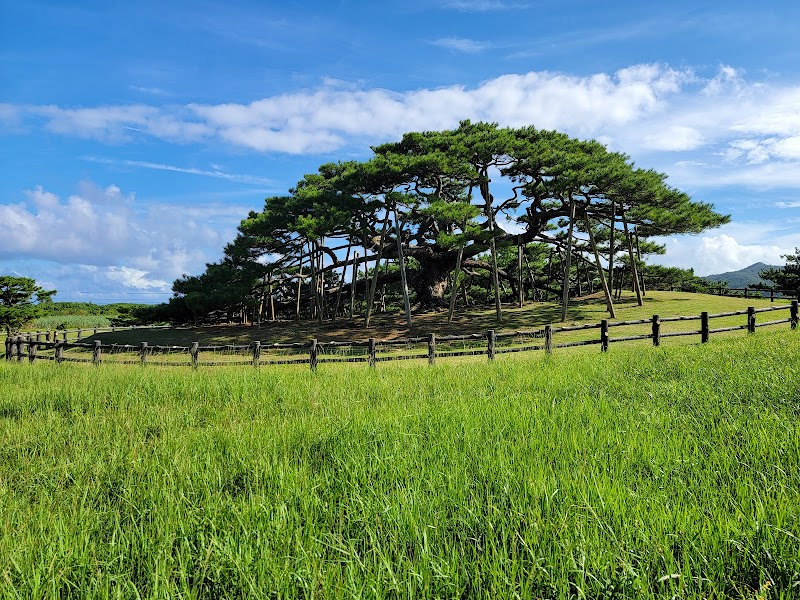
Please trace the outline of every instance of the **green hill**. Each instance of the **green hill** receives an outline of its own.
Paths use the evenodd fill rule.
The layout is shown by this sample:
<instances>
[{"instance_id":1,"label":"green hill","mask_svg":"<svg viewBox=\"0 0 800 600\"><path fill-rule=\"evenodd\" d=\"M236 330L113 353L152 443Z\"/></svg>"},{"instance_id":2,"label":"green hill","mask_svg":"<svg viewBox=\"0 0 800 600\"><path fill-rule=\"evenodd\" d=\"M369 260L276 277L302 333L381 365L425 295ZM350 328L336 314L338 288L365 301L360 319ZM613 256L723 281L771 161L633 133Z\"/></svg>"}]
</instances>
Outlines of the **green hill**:
<instances>
[{"instance_id":1,"label":"green hill","mask_svg":"<svg viewBox=\"0 0 800 600\"><path fill-rule=\"evenodd\" d=\"M715 282L727 282L729 288L744 288L749 286L758 284L771 285L771 283L763 280L759 277L759 272L765 269L773 267L779 268L779 266L765 264L760 261L740 270L705 276L705 279Z\"/></svg>"}]
</instances>

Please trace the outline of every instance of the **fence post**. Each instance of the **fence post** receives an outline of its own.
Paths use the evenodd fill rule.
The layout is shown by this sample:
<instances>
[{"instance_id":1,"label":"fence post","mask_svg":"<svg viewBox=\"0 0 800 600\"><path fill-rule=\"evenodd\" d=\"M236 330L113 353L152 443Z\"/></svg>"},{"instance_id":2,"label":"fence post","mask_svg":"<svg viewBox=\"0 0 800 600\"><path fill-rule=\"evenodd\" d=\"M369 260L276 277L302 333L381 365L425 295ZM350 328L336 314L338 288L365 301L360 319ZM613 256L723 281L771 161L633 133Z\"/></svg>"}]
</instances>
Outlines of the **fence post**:
<instances>
[{"instance_id":1,"label":"fence post","mask_svg":"<svg viewBox=\"0 0 800 600\"><path fill-rule=\"evenodd\" d=\"M23 338L20 334L16 338L16 353L17 361L20 362L23 360Z\"/></svg>"},{"instance_id":2,"label":"fence post","mask_svg":"<svg viewBox=\"0 0 800 600\"><path fill-rule=\"evenodd\" d=\"M545 337L545 350L546 354L552 354L552 349L553 337L552 326L548 324L549 325L545 325L544 331Z\"/></svg>"},{"instance_id":3,"label":"fence post","mask_svg":"<svg viewBox=\"0 0 800 600\"><path fill-rule=\"evenodd\" d=\"M652 320L652 338L654 346L660 346L660 334L661 336L660 328L661 324L660 319L658 315L653 315Z\"/></svg>"},{"instance_id":4,"label":"fence post","mask_svg":"<svg viewBox=\"0 0 800 600\"><path fill-rule=\"evenodd\" d=\"M78 328L77 333L77 340L80 340L82 337L82 329L80 328ZM66 342L66 336L67 332L66 330L64 332L65 340Z\"/></svg>"},{"instance_id":5,"label":"fence post","mask_svg":"<svg viewBox=\"0 0 800 600\"><path fill-rule=\"evenodd\" d=\"M318 342L316 338L311 340L309 351L309 360L310 368L312 372L317 370L318 356Z\"/></svg>"},{"instance_id":6,"label":"fence post","mask_svg":"<svg viewBox=\"0 0 800 600\"><path fill-rule=\"evenodd\" d=\"M93 331L93 336L97 336L98 331L99 330L95 327Z\"/></svg>"},{"instance_id":7,"label":"fence post","mask_svg":"<svg viewBox=\"0 0 800 600\"><path fill-rule=\"evenodd\" d=\"M744 289L744 298L747 299L748 297L748 289L746 286Z\"/></svg>"},{"instance_id":8,"label":"fence post","mask_svg":"<svg viewBox=\"0 0 800 600\"><path fill-rule=\"evenodd\" d=\"M755 331L756 316L755 315L755 307L748 307L747 312L747 327L748 333L754 333Z\"/></svg>"},{"instance_id":9,"label":"fence post","mask_svg":"<svg viewBox=\"0 0 800 600\"><path fill-rule=\"evenodd\" d=\"M141 365L146 365L148 342L144 341L140 343L139 357Z\"/></svg>"},{"instance_id":10,"label":"fence post","mask_svg":"<svg viewBox=\"0 0 800 600\"><path fill-rule=\"evenodd\" d=\"M368 363L370 367L374 368L376 365L376 343L374 338L369 338L368 343Z\"/></svg>"},{"instance_id":11,"label":"fence post","mask_svg":"<svg viewBox=\"0 0 800 600\"><path fill-rule=\"evenodd\" d=\"M435 365L436 354L435 345L436 347L435 333L430 333L428 340L428 365Z\"/></svg>"},{"instance_id":12,"label":"fence post","mask_svg":"<svg viewBox=\"0 0 800 600\"><path fill-rule=\"evenodd\" d=\"M56 342L55 349L55 359L56 363L62 362L63 356L64 342Z\"/></svg>"},{"instance_id":13,"label":"fence post","mask_svg":"<svg viewBox=\"0 0 800 600\"><path fill-rule=\"evenodd\" d=\"M101 341L99 340L94 340L93 357L93 364L96 366L100 364L102 360Z\"/></svg>"},{"instance_id":14,"label":"fence post","mask_svg":"<svg viewBox=\"0 0 800 600\"><path fill-rule=\"evenodd\" d=\"M11 339L10 337L6 337L5 342L5 359L7 361L11 361L13 342L12 344Z\"/></svg>"},{"instance_id":15,"label":"fence post","mask_svg":"<svg viewBox=\"0 0 800 600\"><path fill-rule=\"evenodd\" d=\"M496 335L495 330L489 330L487 333L487 352L488 360L493 361L495 358L495 349Z\"/></svg>"},{"instance_id":16,"label":"fence post","mask_svg":"<svg viewBox=\"0 0 800 600\"><path fill-rule=\"evenodd\" d=\"M774 295L775 293L774 288L770 290L770 302L773 303L774 303Z\"/></svg>"},{"instance_id":17,"label":"fence post","mask_svg":"<svg viewBox=\"0 0 800 600\"><path fill-rule=\"evenodd\" d=\"M601 352L608 352L609 341L608 326L608 320L602 319L600 326L600 336Z\"/></svg>"},{"instance_id":18,"label":"fence post","mask_svg":"<svg viewBox=\"0 0 800 600\"><path fill-rule=\"evenodd\" d=\"M51 334L49 330L45 332L45 340L46 342L50 342L51 336Z\"/></svg>"},{"instance_id":19,"label":"fence post","mask_svg":"<svg viewBox=\"0 0 800 600\"><path fill-rule=\"evenodd\" d=\"M31 336L28 337L28 355L29 363L35 362L38 345L38 339L39 335L37 334L35 342Z\"/></svg>"},{"instance_id":20,"label":"fence post","mask_svg":"<svg viewBox=\"0 0 800 600\"><path fill-rule=\"evenodd\" d=\"M190 349L191 365L193 369L197 369L199 360L199 342L196 341L191 343Z\"/></svg>"},{"instance_id":21,"label":"fence post","mask_svg":"<svg viewBox=\"0 0 800 600\"><path fill-rule=\"evenodd\" d=\"M790 312L790 326L792 330L796 329L798 325L798 304L799 304L798 300L793 300L791 305Z\"/></svg>"},{"instance_id":22,"label":"fence post","mask_svg":"<svg viewBox=\"0 0 800 600\"><path fill-rule=\"evenodd\" d=\"M66 342L68 341L68 333L69 332L65 331L63 333L63 341ZM78 340L80 337L79 335L79 337Z\"/></svg>"},{"instance_id":23,"label":"fence post","mask_svg":"<svg viewBox=\"0 0 800 600\"><path fill-rule=\"evenodd\" d=\"M701 343L705 343L709 341L709 315L707 311L703 311L701 314Z\"/></svg>"},{"instance_id":24,"label":"fence post","mask_svg":"<svg viewBox=\"0 0 800 600\"><path fill-rule=\"evenodd\" d=\"M253 346L253 356L252 363L254 367L260 367L260 358L261 346L260 341L254 341Z\"/></svg>"}]
</instances>

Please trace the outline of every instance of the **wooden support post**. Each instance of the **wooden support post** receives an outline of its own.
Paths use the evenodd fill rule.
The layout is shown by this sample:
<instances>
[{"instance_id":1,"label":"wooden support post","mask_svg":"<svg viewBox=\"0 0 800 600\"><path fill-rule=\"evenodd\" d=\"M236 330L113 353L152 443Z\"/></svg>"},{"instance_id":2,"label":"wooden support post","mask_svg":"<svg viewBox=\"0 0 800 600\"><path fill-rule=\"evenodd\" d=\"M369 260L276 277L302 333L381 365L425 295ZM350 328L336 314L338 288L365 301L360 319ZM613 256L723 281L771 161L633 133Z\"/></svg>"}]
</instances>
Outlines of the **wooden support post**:
<instances>
[{"instance_id":1,"label":"wooden support post","mask_svg":"<svg viewBox=\"0 0 800 600\"><path fill-rule=\"evenodd\" d=\"M366 308L365 324L365 328L369 328L371 318L379 271L380 262L382 259L390 212L387 206L380 237L379 246L374 269L369 289ZM365 265L367 264L365 259ZM366 252L365 257L366 260Z\"/></svg>"},{"instance_id":2,"label":"wooden support post","mask_svg":"<svg viewBox=\"0 0 800 600\"><path fill-rule=\"evenodd\" d=\"M790 312L790 326L792 330L797 329L799 317L798 316L799 309L798 308L798 304L799 304L798 300L793 300L791 305Z\"/></svg>"},{"instance_id":3,"label":"wooden support post","mask_svg":"<svg viewBox=\"0 0 800 600\"><path fill-rule=\"evenodd\" d=\"M253 345L252 364L255 368L260 366L260 361L261 345L260 341L254 341Z\"/></svg>"},{"instance_id":4,"label":"wooden support post","mask_svg":"<svg viewBox=\"0 0 800 600\"><path fill-rule=\"evenodd\" d=\"M49 330L45 332L45 340L46 342L50 342L51 338L51 333Z\"/></svg>"},{"instance_id":5,"label":"wooden support post","mask_svg":"<svg viewBox=\"0 0 800 600\"><path fill-rule=\"evenodd\" d=\"M583 217L590 239L590 243L594 254L596 267L601 280L607 305L607 309L612 319L617 317L616 316L611 292L606 281L605 272L601 265L599 251L598 251L591 223L587 214L584 212Z\"/></svg>"},{"instance_id":6,"label":"wooden support post","mask_svg":"<svg viewBox=\"0 0 800 600\"><path fill-rule=\"evenodd\" d=\"M375 338L369 338L368 343L368 363L371 368L374 368L376 365L376 343Z\"/></svg>"},{"instance_id":7,"label":"wooden support post","mask_svg":"<svg viewBox=\"0 0 800 600\"><path fill-rule=\"evenodd\" d=\"M93 336L97 336L98 332L98 329L96 328L94 328L93 332Z\"/></svg>"},{"instance_id":8,"label":"wooden support post","mask_svg":"<svg viewBox=\"0 0 800 600\"><path fill-rule=\"evenodd\" d=\"M746 286L744 289L744 298L747 299L748 299L748 289Z\"/></svg>"},{"instance_id":9,"label":"wooden support post","mask_svg":"<svg viewBox=\"0 0 800 600\"><path fill-rule=\"evenodd\" d=\"M612 200L611 209L610 237L609 244L608 276L608 286L613 294L614 288L614 280L613 276L614 268L615 240L615 226L616 202Z\"/></svg>"},{"instance_id":10,"label":"wooden support post","mask_svg":"<svg viewBox=\"0 0 800 600\"><path fill-rule=\"evenodd\" d=\"M638 232L638 227L633 227L633 232L635 239L636 253L637 261L641 263L641 257ZM642 272L637 274L640 276L639 283L640 288L642 296L646 296L646 287L644 273L643 269ZM638 267L637 270L638 273Z\"/></svg>"},{"instance_id":11,"label":"wooden support post","mask_svg":"<svg viewBox=\"0 0 800 600\"><path fill-rule=\"evenodd\" d=\"M553 338L552 325L546 325L544 330L545 334L545 351L547 355L552 354L553 346Z\"/></svg>"},{"instance_id":12,"label":"wooden support post","mask_svg":"<svg viewBox=\"0 0 800 600\"><path fill-rule=\"evenodd\" d=\"M359 253L354 251L354 257L352 267L351 292L350 297L350 302L349 319L351 322L354 318L355 301L356 291L357 272L357 268L359 257Z\"/></svg>"},{"instance_id":13,"label":"wooden support post","mask_svg":"<svg viewBox=\"0 0 800 600\"><path fill-rule=\"evenodd\" d=\"M701 342L706 344L709 340L709 314L706 310L701 313Z\"/></svg>"},{"instance_id":14,"label":"wooden support post","mask_svg":"<svg viewBox=\"0 0 800 600\"><path fill-rule=\"evenodd\" d=\"M296 296L296 322L300 320L301 289L303 277L303 248L304 244L301 244L299 264L298 271L298 280Z\"/></svg>"},{"instance_id":15,"label":"wooden support post","mask_svg":"<svg viewBox=\"0 0 800 600\"><path fill-rule=\"evenodd\" d=\"M83 336L83 328L82 330L79 326L78 331L78 337L75 339L80 340ZM67 335L67 333L65 330L64 335Z\"/></svg>"},{"instance_id":16,"label":"wooden support post","mask_svg":"<svg viewBox=\"0 0 800 600\"><path fill-rule=\"evenodd\" d=\"M452 322L457 295L459 287L458 278L460 273L464 247L461 245L457 255L456 268L454 271L453 277L452 290L449 304L448 317L448 322ZM466 291L465 293L465 309L466 307Z\"/></svg>"},{"instance_id":17,"label":"wooden support post","mask_svg":"<svg viewBox=\"0 0 800 600\"><path fill-rule=\"evenodd\" d=\"M495 358L495 351L496 335L495 330L489 330L487 333L487 356L489 361L493 361Z\"/></svg>"},{"instance_id":18,"label":"wooden support post","mask_svg":"<svg viewBox=\"0 0 800 600\"><path fill-rule=\"evenodd\" d=\"M94 343L93 354L92 361L95 366L98 366L102 361L102 357L101 340L95 340Z\"/></svg>"},{"instance_id":19,"label":"wooden support post","mask_svg":"<svg viewBox=\"0 0 800 600\"><path fill-rule=\"evenodd\" d=\"M774 288L770 290L770 302L773 303L774 303L774 296L775 292Z\"/></svg>"},{"instance_id":20,"label":"wooden support post","mask_svg":"<svg viewBox=\"0 0 800 600\"><path fill-rule=\"evenodd\" d=\"M64 335L64 340L66 343L67 339L67 333L65 330Z\"/></svg>"},{"instance_id":21,"label":"wooden support post","mask_svg":"<svg viewBox=\"0 0 800 600\"><path fill-rule=\"evenodd\" d=\"M435 333L430 333L428 340L428 365L435 365L436 355L436 346Z\"/></svg>"},{"instance_id":22,"label":"wooden support post","mask_svg":"<svg viewBox=\"0 0 800 600\"><path fill-rule=\"evenodd\" d=\"M608 352L609 341L608 326L608 320L602 319L600 327L600 336L601 352Z\"/></svg>"},{"instance_id":23,"label":"wooden support post","mask_svg":"<svg viewBox=\"0 0 800 600\"><path fill-rule=\"evenodd\" d=\"M755 307L748 307L747 312L747 327L748 333L754 333L756 328L755 326L756 324Z\"/></svg>"},{"instance_id":24,"label":"wooden support post","mask_svg":"<svg viewBox=\"0 0 800 600\"><path fill-rule=\"evenodd\" d=\"M12 352L13 345L10 338L8 336L5 340L5 358L6 362L11 360Z\"/></svg>"},{"instance_id":25,"label":"wooden support post","mask_svg":"<svg viewBox=\"0 0 800 600\"><path fill-rule=\"evenodd\" d=\"M518 254L517 258L518 280L518 300L519 308L522 308L524 303L523 274L523 254L524 250L523 247L522 236L520 235L517 240Z\"/></svg>"},{"instance_id":26,"label":"wooden support post","mask_svg":"<svg viewBox=\"0 0 800 600\"><path fill-rule=\"evenodd\" d=\"M199 361L199 342L192 342L190 347L190 351L191 365L193 369L197 369Z\"/></svg>"},{"instance_id":27,"label":"wooden support post","mask_svg":"<svg viewBox=\"0 0 800 600\"><path fill-rule=\"evenodd\" d=\"M63 360L63 356L64 342L55 342L55 359L56 363L61 363Z\"/></svg>"},{"instance_id":28,"label":"wooden support post","mask_svg":"<svg viewBox=\"0 0 800 600\"><path fill-rule=\"evenodd\" d=\"M396 203L394 207L395 219L395 229L397 237L397 247L399 267L401 276L401 281L404 304L404 308L407 328L411 329L412 323L409 294L407 282L407 278L402 243L402 228L399 222L399 218Z\"/></svg>"},{"instance_id":29,"label":"wooden support post","mask_svg":"<svg viewBox=\"0 0 800 600\"><path fill-rule=\"evenodd\" d=\"M661 325L660 319L658 315L653 315L652 320L652 338L654 346L660 346L660 339L661 333L660 329Z\"/></svg>"},{"instance_id":30,"label":"wooden support post","mask_svg":"<svg viewBox=\"0 0 800 600\"><path fill-rule=\"evenodd\" d=\"M573 234L573 229L575 217L575 202L571 200L570 207L570 217L568 229L568 235L565 262L564 274L562 290L562 304L561 321L562 323L566 321L569 297L569 287L571 263L572 244Z\"/></svg>"},{"instance_id":31,"label":"wooden support post","mask_svg":"<svg viewBox=\"0 0 800 600\"><path fill-rule=\"evenodd\" d=\"M148 344L146 341L140 342L139 356L140 364L145 365L147 360Z\"/></svg>"},{"instance_id":32,"label":"wooden support post","mask_svg":"<svg viewBox=\"0 0 800 600\"><path fill-rule=\"evenodd\" d=\"M623 225L628 248L631 265L633 290L636 293L638 306L643 306L642 292L639 284L638 273L638 268L636 263L636 259L634 254L632 234L629 231L627 222L623 217Z\"/></svg>"},{"instance_id":33,"label":"wooden support post","mask_svg":"<svg viewBox=\"0 0 800 600\"><path fill-rule=\"evenodd\" d=\"M31 364L35 361L37 352L39 335L37 332L37 339L33 340L31 336L29 336L28 341L28 359Z\"/></svg>"},{"instance_id":34,"label":"wooden support post","mask_svg":"<svg viewBox=\"0 0 800 600\"><path fill-rule=\"evenodd\" d=\"M346 274L347 266L350 256L352 244L352 240L349 240L345 259L342 267L342 271L336 298L333 316L334 321L338 318L342 295L344 288L344 282Z\"/></svg>"},{"instance_id":35,"label":"wooden support post","mask_svg":"<svg viewBox=\"0 0 800 600\"><path fill-rule=\"evenodd\" d=\"M17 361L20 362L23 360L23 337L19 335L16 338L16 353Z\"/></svg>"},{"instance_id":36,"label":"wooden support post","mask_svg":"<svg viewBox=\"0 0 800 600\"><path fill-rule=\"evenodd\" d=\"M318 358L318 342L316 338L312 339L309 348L309 363L311 371L314 372L317 370Z\"/></svg>"}]
</instances>

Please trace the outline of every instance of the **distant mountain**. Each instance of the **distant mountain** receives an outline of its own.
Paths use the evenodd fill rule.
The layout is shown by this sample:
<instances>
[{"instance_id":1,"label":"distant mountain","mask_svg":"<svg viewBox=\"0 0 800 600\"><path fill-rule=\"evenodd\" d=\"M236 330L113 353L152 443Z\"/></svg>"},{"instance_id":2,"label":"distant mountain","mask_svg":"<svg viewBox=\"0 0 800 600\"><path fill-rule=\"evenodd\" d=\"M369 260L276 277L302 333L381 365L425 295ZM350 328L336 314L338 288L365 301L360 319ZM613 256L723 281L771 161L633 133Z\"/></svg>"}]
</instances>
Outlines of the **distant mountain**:
<instances>
[{"instance_id":1,"label":"distant mountain","mask_svg":"<svg viewBox=\"0 0 800 600\"><path fill-rule=\"evenodd\" d=\"M727 281L729 288L744 288L754 284L772 285L771 282L765 281L759 277L759 271L773 267L780 268L780 266L770 265L760 262L758 262L749 266L737 271L723 273L705 276L704 278L710 281L719 282L723 282Z\"/></svg>"}]
</instances>

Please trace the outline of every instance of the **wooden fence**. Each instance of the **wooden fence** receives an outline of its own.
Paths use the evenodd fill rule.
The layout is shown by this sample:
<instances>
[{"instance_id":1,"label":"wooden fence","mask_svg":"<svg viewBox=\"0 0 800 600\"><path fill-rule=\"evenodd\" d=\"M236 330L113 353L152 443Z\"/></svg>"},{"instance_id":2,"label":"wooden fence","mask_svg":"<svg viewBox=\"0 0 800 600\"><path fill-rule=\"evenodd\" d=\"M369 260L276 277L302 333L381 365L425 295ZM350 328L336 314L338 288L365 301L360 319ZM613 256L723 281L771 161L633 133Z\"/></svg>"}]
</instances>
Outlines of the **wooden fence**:
<instances>
[{"instance_id":1,"label":"wooden fence","mask_svg":"<svg viewBox=\"0 0 800 600\"><path fill-rule=\"evenodd\" d=\"M710 285L705 292L694 292L722 296L731 296L749 298L769 298L772 303L777 299L782 300L791 300L793 297L800 301L800 291L771 288L732 288L721 285ZM693 290L688 290L678 286L671 286L668 291L689 292L692 294Z\"/></svg>"},{"instance_id":2,"label":"wooden fence","mask_svg":"<svg viewBox=\"0 0 800 600\"><path fill-rule=\"evenodd\" d=\"M88 343L41 339L43 334L9 337L5 343L5 360L34 362L38 360L91 363L98 365L105 361L117 364L153 364L165 366L207 366L307 364L315 371L321 363L366 363L373 367L379 362L399 360L426 360L429 364L452 357L485 355L490 361L500 354L542 350L549 355L556 349L600 344L601 351L607 352L610 344L650 339L655 347L665 338L683 336L699 336L701 343L708 342L711 334L743 330L754 333L756 328L789 323L793 331L798 326L798 300L790 304L757 309L751 306L744 310L709 315L706 311L696 316L653 317L649 319L610 322L606 320L590 324L554 327L550 325L531 331L498 332L491 330L483 334L449 335L438 336L432 333L425 336L390 340L335 341L327 342L268 343L258 341L245 345L200 345L197 341L188 346L151 346L145 341L138 345L102 343L100 339ZM648 333L611 337L611 330L620 327L644 327ZM675 322L699 322L699 329L673 331L663 325ZM786 310L789 317L757 322L756 314ZM712 320L721 319L729 321L736 316L746 316L745 322L711 328ZM588 339L575 339L578 332L593 334ZM214 360L200 360L209 353Z\"/></svg>"}]
</instances>

